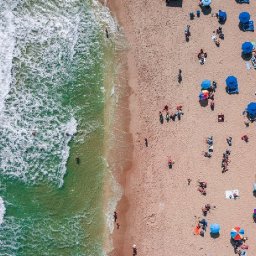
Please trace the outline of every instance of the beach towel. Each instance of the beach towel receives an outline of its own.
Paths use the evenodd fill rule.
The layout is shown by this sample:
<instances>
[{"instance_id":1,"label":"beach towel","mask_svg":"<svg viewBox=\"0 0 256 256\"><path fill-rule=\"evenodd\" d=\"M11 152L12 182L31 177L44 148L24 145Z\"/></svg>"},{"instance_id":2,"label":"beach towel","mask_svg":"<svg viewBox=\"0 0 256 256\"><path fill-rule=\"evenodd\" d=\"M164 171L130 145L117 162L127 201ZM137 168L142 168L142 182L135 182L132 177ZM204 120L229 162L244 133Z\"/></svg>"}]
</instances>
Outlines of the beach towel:
<instances>
[{"instance_id":1,"label":"beach towel","mask_svg":"<svg viewBox=\"0 0 256 256\"><path fill-rule=\"evenodd\" d=\"M247 70L250 70L251 68L251 64L248 62L246 62L246 66Z\"/></svg>"},{"instance_id":2,"label":"beach towel","mask_svg":"<svg viewBox=\"0 0 256 256\"><path fill-rule=\"evenodd\" d=\"M197 225L194 229L194 233L193 231L194 235L200 235L200 226Z\"/></svg>"},{"instance_id":3,"label":"beach towel","mask_svg":"<svg viewBox=\"0 0 256 256\"><path fill-rule=\"evenodd\" d=\"M234 193L239 196L239 190L235 189L236 190L227 190L225 191L225 195L226 199L234 199L233 193L234 195Z\"/></svg>"}]
</instances>

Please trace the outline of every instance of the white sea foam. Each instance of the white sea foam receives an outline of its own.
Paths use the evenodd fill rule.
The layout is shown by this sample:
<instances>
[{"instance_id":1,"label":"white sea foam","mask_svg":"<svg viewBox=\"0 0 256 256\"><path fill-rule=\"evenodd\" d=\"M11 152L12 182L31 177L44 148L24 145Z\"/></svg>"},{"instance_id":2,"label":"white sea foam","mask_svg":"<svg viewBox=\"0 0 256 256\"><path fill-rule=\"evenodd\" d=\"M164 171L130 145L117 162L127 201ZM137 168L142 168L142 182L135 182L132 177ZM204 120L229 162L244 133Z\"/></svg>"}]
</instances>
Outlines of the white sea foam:
<instances>
[{"instance_id":1,"label":"white sea foam","mask_svg":"<svg viewBox=\"0 0 256 256\"><path fill-rule=\"evenodd\" d=\"M6 210L5 206L4 201L1 196L0 199L0 226L4 221L4 217Z\"/></svg>"},{"instance_id":2,"label":"white sea foam","mask_svg":"<svg viewBox=\"0 0 256 256\"><path fill-rule=\"evenodd\" d=\"M70 105L63 104L63 96L67 95L67 90L74 90L72 82L69 88L65 88L66 84L73 81L72 72L76 72L74 63L76 53L84 52L83 68L85 73L94 64L94 60L90 57L92 47L98 47L96 42L92 41L97 25L95 18L89 12L87 17L77 0L60 2L60 6L55 5L51 2L36 2L31 9L24 6L22 1L12 1L9 5L0 0L0 112L0 165L1 173L21 180L27 183L37 183L48 180L62 186L66 169L66 163L69 156L69 148L68 144L76 130L77 122L73 116L77 115ZM97 74L88 73L92 76L97 76ZM66 136L67 132L72 136Z\"/></svg>"}]
</instances>

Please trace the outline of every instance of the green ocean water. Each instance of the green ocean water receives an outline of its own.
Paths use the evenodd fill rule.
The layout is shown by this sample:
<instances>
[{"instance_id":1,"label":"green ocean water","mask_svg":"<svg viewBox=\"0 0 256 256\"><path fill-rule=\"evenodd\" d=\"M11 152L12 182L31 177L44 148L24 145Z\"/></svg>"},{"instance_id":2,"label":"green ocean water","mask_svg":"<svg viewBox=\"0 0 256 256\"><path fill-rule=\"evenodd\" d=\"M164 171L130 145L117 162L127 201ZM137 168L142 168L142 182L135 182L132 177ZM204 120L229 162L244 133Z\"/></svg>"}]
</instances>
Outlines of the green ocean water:
<instances>
[{"instance_id":1,"label":"green ocean water","mask_svg":"<svg viewBox=\"0 0 256 256\"><path fill-rule=\"evenodd\" d=\"M88 0L0 0L0 122L0 255L13 255L24 256L37 255L62 256L103 255L102 245L104 224L102 202L104 167L103 153L104 133L104 92L103 88L105 39L102 26L98 18L93 3ZM76 157L80 157L80 164L76 164Z\"/></svg>"}]
</instances>

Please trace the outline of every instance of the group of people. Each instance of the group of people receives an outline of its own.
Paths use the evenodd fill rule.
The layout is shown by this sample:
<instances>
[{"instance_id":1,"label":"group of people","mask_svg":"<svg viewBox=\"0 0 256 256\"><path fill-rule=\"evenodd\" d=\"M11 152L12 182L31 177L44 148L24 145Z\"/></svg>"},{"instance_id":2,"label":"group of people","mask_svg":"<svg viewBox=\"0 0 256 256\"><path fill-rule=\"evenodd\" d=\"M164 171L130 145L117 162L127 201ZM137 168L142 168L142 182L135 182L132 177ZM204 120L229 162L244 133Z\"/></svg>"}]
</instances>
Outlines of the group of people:
<instances>
[{"instance_id":1,"label":"group of people","mask_svg":"<svg viewBox=\"0 0 256 256\"><path fill-rule=\"evenodd\" d=\"M228 165L230 162L229 158L231 151L229 149L225 149L227 150L223 153L222 163L221 165L222 169L222 173L227 172L228 170Z\"/></svg>"},{"instance_id":2,"label":"group of people","mask_svg":"<svg viewBox=\"0 0 256 256\"><path fill-rule=\"evenodd\" d=\"M216 45L218 47L220 46L220 42L219 38L220 39L224 40L224 34L222 28L223 27L218 27L216 31L213 31L212 40Z\"/></svg>"},{"instance_id":3,"label":"group of people","mask_svg":"<svg viewBox=\"0 0 256 256\"><path fill-rule=\"evenodd\" d=\"M206 229L208 225L207 221L204 219L198 219L196 226L194 230L194 235L199 235L203 237L206 231Z\"/></svg>"},{"instance_id":4,"label":"group of people","mask_svg":"<svg viewBox=\"0 0 256 256\"><path fill-rule=\"evenodd\" d=\"M198 180L198 190L202 195L206 195L207 182Z\"/></svg>"},{"instance_id":5,"label":"group of people","mask_svg":"<svg viewBox=\"0 0 256 256\"><path fill-rule=\"evenodd\" d=\"M163 110L164 111L159 111L159 119L161 124L165 123L164 122L164 119L168 122L172 120L173 121L177 120L176 119L177 116L178 120L181 120L181 116L185 114L183 113L182 109L182 106L180 105L179 104L176 108L176 112L170 114L168 105L166 105ZM163 112L165 113L165 117L163 116Z\"/></svg>"},{"instance_id":6,"label":"group of people","mask_svg":"<svg viewBox=\"0 0 256 256\"><path fill-rule=\"evenodd\" d=\"M203 51L203 50L202 48L198 54L199 63L202 65L205 63L207 57L207 53Z\"/></svg>"},{"instance_id":7,"label":"group of people","mask_svg":"<svg viewBox=\"0 0 256 256\"><path fill-rule=\"evenodd\" d=\"M211 136L206 139L206 143L208 146L208 151L204 152L203 151L204 156L209 158L212 157L213 149L213 136Z\"/></svg>"},{"instance_id":8,"label":"group of people","mask_svg":"<svg viewBox=\"0 0 256 256\"><path fill-rule=\"evenodd\" d=\"M202 206L202 212L203 216L207 216L208 212L210 212L211 208L211 205L210 204L206 204L203 208Z\"/></svg>"}]
</instances>

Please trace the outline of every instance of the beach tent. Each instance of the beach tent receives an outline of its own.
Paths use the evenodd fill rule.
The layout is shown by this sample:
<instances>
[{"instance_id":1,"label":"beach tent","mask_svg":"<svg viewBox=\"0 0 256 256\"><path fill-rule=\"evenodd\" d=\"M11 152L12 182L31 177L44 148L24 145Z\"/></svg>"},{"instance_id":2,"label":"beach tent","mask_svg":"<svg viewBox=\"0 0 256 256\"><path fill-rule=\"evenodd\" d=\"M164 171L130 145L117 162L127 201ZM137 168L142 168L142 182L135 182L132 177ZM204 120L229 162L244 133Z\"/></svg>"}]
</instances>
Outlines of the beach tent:
<instances>
[{"instance_id":1,"label":"beach tent","mask_svg":"<svg viewBox=\"0 0 256 256\"><path fill-rule=\"evenodd\" d=\"M218 224L211 224L210 227L210 233L213 234L219 234L220 229L220 225Z\"/></svg>"},{"instance_id":2,"label":"beach tent","mask_svg":"<svg viewBox=\"0 0 256 256\"><path fill-rule=\"evenodd\" d=\"M201 90L209 90L211 87L211 81L209 80L204 80L201 84Z\"/></svg>"},{"instance_id":3,"label":"beach tent","mask_svg":"<svg viewBox=\"0 0 256 256\"><path fill-rule=\"evenodd\" d=\"M229 76L228 78L227 76L226 83L226 89L227 93L232 94L237 93L239 92L238 87L238 83L237 78L233 76Z\"/></svg>"},{"instance_id":4,"label":"beach tent","mask_svg":"<svg viewBox=\"0 0 256 256\"><path fill-rule=\"evenodd\" d=\"M239 19L241 23L248 23L250 20L250 14L247 12L242 12L241 14L240 12Z\"/></svg>"},{"instance_id":5,"label":"beach tent","mask_svg":"<svg viewBox=\"0 0 256 256\"><path fill-rule=\"evenodd\" d=\"M249 103L246 109L247 114L250 119L255 120L256 118L256 103L254 102L250 102L252 103Z\"/></svg>"},{"instance_id":6,"label":"beach tent","mask_svg":"<svg viewBox=\"0 0 256 256\"><path fill-rule=\"evenodd\" d=\"M202 0L201 2L203 6L209 6L211 4L211 0Z\"/></svg>"},{"instance_id":7,"label":"beach tent","mask_svg":"<svg viewBox=\"0 0 256 256\"><path fill-rule=\"evenodd\" d=\"M244 229L241 229L240 227L236 227L232 229L230 233L232 239L237 240L238 240L238 241L242 239L244 234Z\"/></svg>"},{"instance_id":8,"label":"beach tent","mask_svg":"<svg viewBox=\"0 0 256 256\"><path fill-rule=\"evenodd\" d=\"M252 51L254 47L252 43L250 42L244 42L242 45L242 50L243 54L248 54L252 53Z\"/></svg>"}]
</instances>

